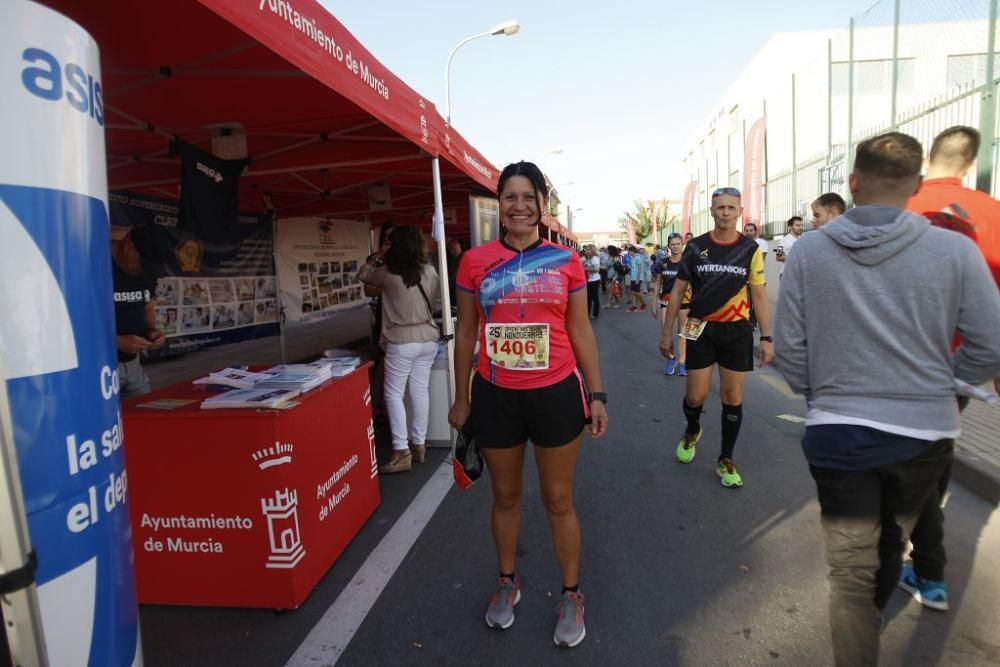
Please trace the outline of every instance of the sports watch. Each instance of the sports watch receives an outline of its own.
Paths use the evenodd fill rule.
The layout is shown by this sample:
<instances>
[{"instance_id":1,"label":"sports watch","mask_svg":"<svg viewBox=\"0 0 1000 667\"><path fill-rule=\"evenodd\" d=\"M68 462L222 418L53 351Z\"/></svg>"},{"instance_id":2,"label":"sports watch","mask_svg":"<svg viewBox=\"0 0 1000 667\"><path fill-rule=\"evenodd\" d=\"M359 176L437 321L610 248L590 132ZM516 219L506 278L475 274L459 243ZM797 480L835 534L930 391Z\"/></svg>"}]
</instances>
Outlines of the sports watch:
<instances>
[{"instance_id":1,"label":"sports watch","mask_svg":"<svg viewBox=\"0 0 1000 667\"><path fill-rule=\"evenodd\" d=\"M601 403L607 404L608 398L606 392L589 392L589 401L587 402L592 402L596 400L603 402Z\"/></svg>"}]
</instances>

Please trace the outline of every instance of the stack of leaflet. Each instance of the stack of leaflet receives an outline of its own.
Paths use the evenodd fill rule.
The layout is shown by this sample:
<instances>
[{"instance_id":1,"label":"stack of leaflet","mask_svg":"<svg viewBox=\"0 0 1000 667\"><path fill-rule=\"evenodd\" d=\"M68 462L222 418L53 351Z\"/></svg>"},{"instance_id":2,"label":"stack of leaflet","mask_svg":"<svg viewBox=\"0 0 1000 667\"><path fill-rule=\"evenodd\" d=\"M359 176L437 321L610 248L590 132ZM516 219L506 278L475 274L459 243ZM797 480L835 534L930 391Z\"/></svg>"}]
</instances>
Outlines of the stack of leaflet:
<instances>
[{"instance_id":1,"label":"stack of leaflet","mask_svg":"<svg viewBox=\"0 0 1000 667\"><path fill-rule=\"evenodd\" d=\"M301 393L308 391L320 385L333 377L329 369L324 366L316 366L309 364L288 364L275 366L260 373L268 377L259 381L255 384L255 388L263 388L295 390Z\"/></svg>"},{"instance_id":2,"label":"stack of leaflet","mask_svg":"<svg viewBox=\"0 0 1000 667\"><path fill-rule=\"evenodd\" d=\"M258 381L268 378L265 375L248 371L240 368L226 368L219 371L213 372L207 376L193 381L193 384L231 387L238 389L249 389L254 387Z\"/></svg>"},{"instance_id":3,"label":"stack of leaflet","mask_svg":"<svg viewBox=\"0 0 1000 667\"><path fill-rule=\"evenodd\" d=\"M265 388L258 387L249 389L236 389L222 393L202 401L201 409L255 408L260 409L270 409L283 407L285 403L299 394L299 390L289 389Z\"/></svg>"},{"instance_id":4,"label":"stack of leaflet","mask_svg":"<svg viewBox=\"0 0 1000 667\"><path fill-rule=\"evenodd\" d=\"M345 356L341 357L323 357L309 365L328 368L332 377L341 377L349 374L355 370L360 364L361 360L360 356Z\"/></svg>"}]
</instances>

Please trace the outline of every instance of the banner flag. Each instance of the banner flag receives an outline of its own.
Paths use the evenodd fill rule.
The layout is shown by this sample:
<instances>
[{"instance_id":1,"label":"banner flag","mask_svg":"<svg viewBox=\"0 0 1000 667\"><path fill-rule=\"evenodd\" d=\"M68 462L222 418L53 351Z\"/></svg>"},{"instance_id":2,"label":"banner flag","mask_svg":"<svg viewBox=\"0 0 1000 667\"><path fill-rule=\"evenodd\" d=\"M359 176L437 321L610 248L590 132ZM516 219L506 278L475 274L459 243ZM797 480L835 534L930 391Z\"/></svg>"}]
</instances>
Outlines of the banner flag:
<instances>
[{"instance_id":1,"label":"banner flag","mask_svg":"<svg viewBox=\"0 0 1000 667\"><path fill-rule=\"evenodd\" d=\"M111 226L118 227L146 226L149 230L149 243L139 249L146 272L157 278L156 305L157 327L168 337L165 346L149 355L153 358L173 355L209 346L277 335L279 306L275 281L271 216L267 215L242 214L237 216L236 239L229 243L207 240L180 227L179 202L126 192L109 194Z\"/></svg>"},{"instance_id":2,"label":"banner flag","mask_svg":"<svg viewBox=\"0 0 1000 667\"><path fill-rule=\"evenodd\" d=\"M766 117L761 117L753 124L745 140L743 180L743 225L753 223L760 229L762 223L764 202L764 184L766 136Z\"/></svg>"}]
</instances>

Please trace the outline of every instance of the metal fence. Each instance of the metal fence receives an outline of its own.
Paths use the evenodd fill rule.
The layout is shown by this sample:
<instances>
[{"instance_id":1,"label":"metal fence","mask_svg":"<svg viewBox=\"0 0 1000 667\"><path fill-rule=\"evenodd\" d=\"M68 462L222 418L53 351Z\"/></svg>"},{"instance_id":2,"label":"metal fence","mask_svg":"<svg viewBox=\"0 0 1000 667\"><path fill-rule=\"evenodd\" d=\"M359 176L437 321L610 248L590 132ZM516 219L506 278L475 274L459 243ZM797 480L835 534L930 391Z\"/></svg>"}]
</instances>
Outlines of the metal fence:
<instances>
[{"instance_id":1,"label":"metal fence","mask_svg":"<svg viewBox=\"0 0 1000 667\"><path fill-rule=\"evenodd\" d=\"M890 129L905 132L919 139L927 151L937 133L955 124L977 127L983 136L976 174L970 174L967 185L992 193L996 192L998 75L1000 70L996 49L998 0L882 0L861 15L850 19L846 29L823 39L825 46L817 56L794 70L773 74L786 80L759 98L735 100L742 121L732 120L729 125L747 127L762 113L767 119L764 222L762 232L767 237L783 234L786 220L796 214L810 220L809 204L823 192L837 192L849 200L847 181L857 143ZM724 185L742 186L742 153L729 144L723 149L710 145L685 160L690 179L700 181L692 218L692 230L699 234L710 226L705 193L712 187ZM715 128L706 139L713 145ZM728 154L738 152L739 164ZM734 135L746 140L745 130ZM747 109L762 110L749 115Z\"/></svg>"}]
</instances>

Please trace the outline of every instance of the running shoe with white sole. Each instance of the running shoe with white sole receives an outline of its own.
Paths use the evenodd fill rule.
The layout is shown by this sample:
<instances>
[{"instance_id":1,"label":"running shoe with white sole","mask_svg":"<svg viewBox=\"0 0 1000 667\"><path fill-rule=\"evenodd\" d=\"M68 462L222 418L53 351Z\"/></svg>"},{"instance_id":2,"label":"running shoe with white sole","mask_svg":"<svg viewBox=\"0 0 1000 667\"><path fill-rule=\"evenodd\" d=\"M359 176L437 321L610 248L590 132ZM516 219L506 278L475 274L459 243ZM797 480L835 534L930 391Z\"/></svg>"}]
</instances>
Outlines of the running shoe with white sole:
<instances>
[{"instance_id":1,"label":"running shoe with white sole","mask_svg":"<svg viewBox=\"0 0 1000 667\"><path fill-rule=\"evenodd\" d=\"M694 434L684 433L676 449L676 457L679 462L684 463L690 463L694 458L696 451L695 447L702 435L703 431L699 428L698 432Z\"/></svg>"},{"instance_id":2,"label":"running shoe with white sole","mask_svg":"<svg viewBox=\"0 0 1000 667\"><path fill-rule=\"evenodd\" d=\"M496 590L490 600L485 617L486 623L490 628L507 629L514 623L514 608L519 602L521 597L519 579L515 574L515 577L499 577Z\"/></svg>"},{"instance_id":3,"label":"running shoe with white sole","mask_svg":"<svg viewBox=\"0 0 1000 667\"><path fill-rule=\"evenodd\" d=\"M898 586L908 592L921 604L929 608L940 611L947 611L949 607L947 596L947 588L945 582L921 579L915 572L912 566L907 565L903 567Z\"/></svg>"},{"instance_id":4,"label":"running shoe with white sole","mask_svg":"<svg viewBox=\"0 0 1000 667\"><path fill-rule=\"evenodd\" d=\"M718 461L716 472L722 485L727 488L738 488L742 487L743 483L742 479L735 466L732 460L728 458L724 458Z\"/></svg>"},{"instance_id":5,"label":"running shoe with white sole","mask_svg":"<svg viewBox=\"0 0 1000 667\"><path fill-rule=\"evenodd\" d=\"M569 648L577 646L582 642L586 635L584 620L584 597L582 593L570 591L565 591L557 607L557 622L553 637L554 643L559 646Z\"/></svg>"}]
</instances>

